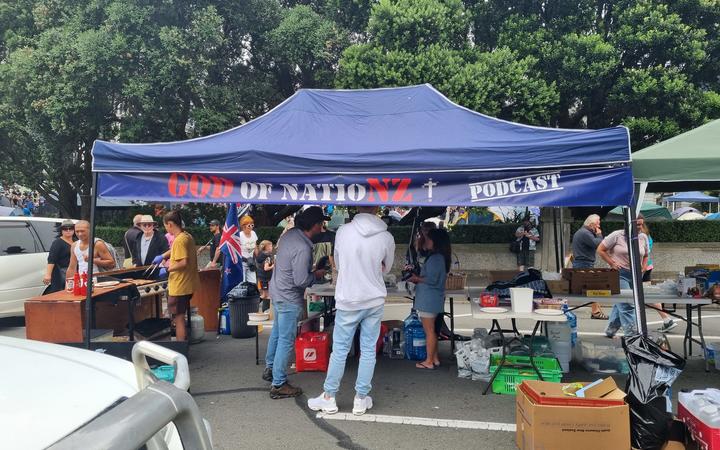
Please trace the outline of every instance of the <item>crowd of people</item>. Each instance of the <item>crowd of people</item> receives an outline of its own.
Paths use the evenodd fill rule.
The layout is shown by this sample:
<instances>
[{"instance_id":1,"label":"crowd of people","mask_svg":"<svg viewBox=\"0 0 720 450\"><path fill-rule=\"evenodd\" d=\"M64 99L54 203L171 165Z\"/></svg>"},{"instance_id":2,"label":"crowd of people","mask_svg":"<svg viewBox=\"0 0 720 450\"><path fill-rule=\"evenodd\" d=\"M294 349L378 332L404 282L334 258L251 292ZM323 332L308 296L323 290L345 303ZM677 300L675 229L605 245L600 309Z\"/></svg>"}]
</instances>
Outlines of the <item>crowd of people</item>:
<instances>
[{"instance_id":1,"label":"crowd of people","mask_svg":"<svg viewBox=\"0 0 720 450\"><path fill-rule=\"evenodd\" d=\"M0 185L0 206L15 208L21 210L24 216L32 216L38 211L45 207L46 199L37 191L30 190L17 185Z\"/></svg>"},{"instance_id":2,"label":"crowd of people","mask_svg":"<svg viewBox=\"0 0 720 450\"><path fill-rule=\"evenodd\" d=\"M361 353L356 383L353 413L361 414L372 407L371 389L375 363L375 346L378 339L387 291L383 277L393 266L395 247L394 239L388 231L388 210L381 215L377 207L360 206L352 220L335 233L326 228L330 218L321 207L310 207L297 214L284 230L275 246L269 239L258 242L252 217L246 215L241 218L239 238L245 282L257 284L263 303L262 310L273 309L274 323L268 345L262 378L270 383L270 398L277 399L299 396L303 389L288 384L287 367L296 337L297 322L302 315L306 288L316 283L329 282L336 273L335 303L336 308L331 355L323 393L308 400L310 409L331 413L339 410L335 399L344 373L346 360L356 332L360 330ZM187 334L184 316L193 293L199 288L198 255L209 251L210 268L222 264L221 223L214 219L208 224L213 237L205 244L197 248L194 239L185 229L180 211L156 208L156 215L136 215L131 226L124 235L125 267L159 265L161 277L168 276L168 310L174 321L177 339L185 339ZM427 359L415 363L419 370L433 370L441 363L438 354L438 320L443 314L445 281L450 270L452 253L449 234L431 222L422 222L413 246L409 249L418 265L408 280L415 285L415 308L426 335ZM67 220L62 222L61 233L51 247L44 281L50 291L63 289L76 272L86 272L92 262L94 273L119 267L114 247L97 237L93 257L89 258L89 222ZM621 289L630 289L633 283L624 229L603 236L599 215L592 214L572 238L573 268L594 268L598 256L611 267L619 271ZM626 303L616 303L607 317L598 304L594 305L591 318L609 320L605 334L612 338L621 327L626 335L635 333L634 306ZM536 226L528 219L514 233L518 248L517 262L519 271L533 266L535 245L541 239ZM641 262L645 281L650 279L652 268L652 238L641 214L637 221ZM669 331L677 325L661 311L664 320L661 331ZM167 233L163 235L158 228L159 215Z\"/></svg>"}]
</instances>

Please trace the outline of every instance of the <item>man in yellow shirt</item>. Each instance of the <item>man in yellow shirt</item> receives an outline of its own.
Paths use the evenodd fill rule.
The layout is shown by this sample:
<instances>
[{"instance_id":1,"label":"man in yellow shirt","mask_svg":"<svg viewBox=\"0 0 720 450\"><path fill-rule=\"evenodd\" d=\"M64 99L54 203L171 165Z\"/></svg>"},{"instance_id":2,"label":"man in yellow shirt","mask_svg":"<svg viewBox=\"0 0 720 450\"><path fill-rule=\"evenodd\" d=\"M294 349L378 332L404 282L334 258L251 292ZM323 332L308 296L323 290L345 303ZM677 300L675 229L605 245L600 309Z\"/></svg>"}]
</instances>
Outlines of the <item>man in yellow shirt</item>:
<instances>
[{"instance_id":1,"label":"man in yellow shirt","mask_svg":"<svg viewBox=\"0 0 720 450\"><path fill-rule=\"evenodd\" d=\"M184 231L182 218L178 211L172 211L164 215L163 220L166 230L175 237L171 249L163 255L159 255L152 263L157 263L163 260L169 259L169 266L160 270L160 277L168 276L168 310L175 324L177 340L187 340L187 334L185 316L190 300L194 292L200 285L197 262L197 256L194 239L188 232Z\"/></svg>"}]
</instances>

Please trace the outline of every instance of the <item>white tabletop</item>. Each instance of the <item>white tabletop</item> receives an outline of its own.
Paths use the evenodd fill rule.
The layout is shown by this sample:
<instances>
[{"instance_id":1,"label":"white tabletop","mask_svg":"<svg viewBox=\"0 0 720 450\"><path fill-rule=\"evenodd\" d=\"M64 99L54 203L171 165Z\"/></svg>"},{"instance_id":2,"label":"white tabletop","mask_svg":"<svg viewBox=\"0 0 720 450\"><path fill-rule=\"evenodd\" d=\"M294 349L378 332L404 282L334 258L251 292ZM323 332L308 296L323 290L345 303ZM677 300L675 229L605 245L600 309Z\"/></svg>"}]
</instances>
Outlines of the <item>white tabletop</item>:
<instances>
[{"instance_id":1,"label":"white tabletop","mask_svg":"<svg viewBox=\"0 0 720 450\"><path fill-rule=\"evenodd\" d=\"M316 295L324 297L334 297L336 285L332 284L318 284L310 287L306 290L306 294L311 295ZM405 283L401 282L394 287L387 287L387 297L396 297L398 296L403 297L408 295L405 287ZM446 297L467 297L468 295L467 289L462 289L460 290L448 290L444 293Z\"/></svg>"},{"instance_id":2,"label":"white tabletop","mask_svg":"<svg viewBox=\"0 0 720 450\"><path fill-rule=\"evenodd\" d=\"M474 301L471 301L471 308L473 319L498 320L521 319L529 319L537 321L556 322L567 322L566 314L550 315L539 314L534 312L530 313L525 313L513 312L510 307L504 307L509 311L502 313L493 313L483 312L479 304Z\"/></svg>"},{"instance_id":3,"label":"white tabletop","mask_svg":"<svg viewBox=\"0 0 720 450\"><path fill-rule=\"evenodd\" d=\"M620 294L607 297L590 297L578 295L559 295L555 298L563 299L567 299L569 305L578 305L590 302L597 302L601 304L612 305L620 303L634 303L632 290L621 290ZM692 298L678 297L675 295L651 293L646 293L644 296L645 304L663 303L683 305L708 305L712 303L712 300L708 298Z\"/></svg>"}]
</instances>

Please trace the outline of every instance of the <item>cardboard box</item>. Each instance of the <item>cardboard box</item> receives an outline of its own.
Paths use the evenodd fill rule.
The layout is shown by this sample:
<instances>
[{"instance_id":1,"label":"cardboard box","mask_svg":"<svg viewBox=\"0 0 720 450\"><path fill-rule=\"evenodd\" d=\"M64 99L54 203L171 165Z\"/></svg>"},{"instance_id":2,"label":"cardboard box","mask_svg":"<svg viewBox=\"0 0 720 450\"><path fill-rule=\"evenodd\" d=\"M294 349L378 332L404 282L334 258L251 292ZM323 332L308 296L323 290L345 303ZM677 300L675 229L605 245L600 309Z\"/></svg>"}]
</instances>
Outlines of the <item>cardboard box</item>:
<instances>
[{"instance_id":1,"label":"cardboard box","mask_svg":"<svg viewBox=\"0 0 720 450\"><path fill-rule=\"evenodd\" d=\"M563 394L562 387L567 383L554 383L539 381L524 381L518 388L516 398L516 444L520 450L547 449L559 450L630 449L630 430L629 409L624 400L626 394L617 387L612 378L608 378L585 391L585 398L570 397Z\"/></svg>"},{"instance_id":2,"label":"cardboard box","mask_svg":"<svg viewBox=\"0 0 720 450\"><path fill-rule=\"evenodd\" d=\"M562 269L562 277L570 282L570 294L584 295L584 291L591 290L609 290L614 294L620 294L619 274L618 270L601 268L593 269Z\"/></svg>"},{"instance_id":3,"label":"cardboard box","mask_svg":"<svg viewBox=\"0 0 720 450\"><path fill-rule=\"evenodd\" d=\"M489 280L488 285L497 281L509 281L516 276L519 272L516 270L497 270L493 271L489 271Z\"/></svg>"},{"instance_id":4,"label":"cardboard box","mask_svg":"<svg viewBox=\"0 0 720 450\"><path fill-rule=\"evenodd\" d=\"M570 284L569 280L564 279L562 280L545 280L546 284L547 284L548 288L553 295L565 295L570 294Z\"/></svg>"}]
</instances>

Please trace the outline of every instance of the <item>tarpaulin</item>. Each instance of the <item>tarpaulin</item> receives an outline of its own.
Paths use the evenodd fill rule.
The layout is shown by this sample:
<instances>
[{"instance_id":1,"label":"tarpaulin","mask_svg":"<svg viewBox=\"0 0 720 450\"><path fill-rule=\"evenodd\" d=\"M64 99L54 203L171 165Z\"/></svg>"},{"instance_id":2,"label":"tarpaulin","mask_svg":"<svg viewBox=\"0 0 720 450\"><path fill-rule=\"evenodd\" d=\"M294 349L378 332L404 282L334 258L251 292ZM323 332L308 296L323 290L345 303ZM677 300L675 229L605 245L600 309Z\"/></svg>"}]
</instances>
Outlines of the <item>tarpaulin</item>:
<instances>
[{"instance_id":1,"label":"tarpaulin","mask_svg":"<svg viewBox=\"0 0 720 450\"><path fill-rule=\"evenodd\" d=\"M456 173L320 175L287 175L231 174L180 172L148 174L100 174L98 192L100 197L134 199L141 198L152 201L189 202L226 202L284 204L339 204L414 205L418 206L473 205L481 206L500 205L577 206L629 204L632 193L622 189L611 189L607 186L632 186L632 176L629 166L617 168Z\"/></svg>"}]
</instances>

